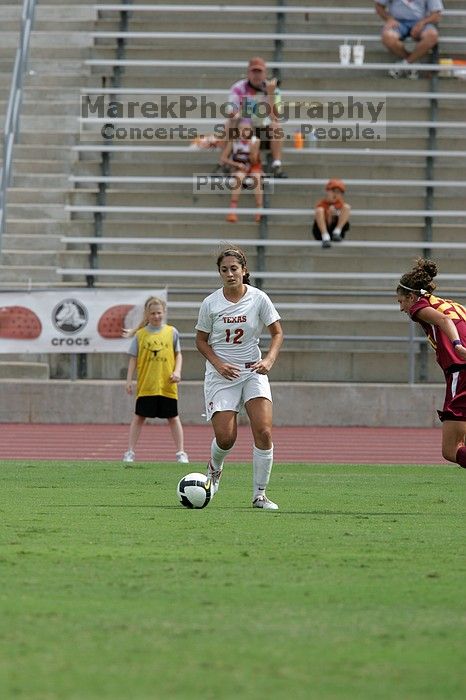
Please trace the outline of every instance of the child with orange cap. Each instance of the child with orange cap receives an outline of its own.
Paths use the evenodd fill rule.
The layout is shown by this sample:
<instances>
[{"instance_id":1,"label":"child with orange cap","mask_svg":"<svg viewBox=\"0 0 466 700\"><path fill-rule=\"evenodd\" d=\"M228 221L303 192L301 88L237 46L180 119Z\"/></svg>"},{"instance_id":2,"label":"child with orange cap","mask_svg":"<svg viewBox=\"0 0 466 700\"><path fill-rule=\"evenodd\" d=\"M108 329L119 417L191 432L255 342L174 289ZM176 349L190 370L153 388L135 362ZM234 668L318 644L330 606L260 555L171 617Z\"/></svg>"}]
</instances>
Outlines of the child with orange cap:
<instances>
[{"instance_id":1,"label":"child with orange cap","mask_svg":"<svg viewBox=\"0 0 466 700\"><path fill-rule=\"evenodd\" d=\"M315 217L312 232L316 240L322 240L322 248L330 248L332 240L336 242L341 242L345 236L350 227L349 221L351 210L351 206L344 201L344 195L346 187L343 181L339 179L330 179L326 185L326 197L317 203L314 213Z\"/></svg>"}]
</instances>

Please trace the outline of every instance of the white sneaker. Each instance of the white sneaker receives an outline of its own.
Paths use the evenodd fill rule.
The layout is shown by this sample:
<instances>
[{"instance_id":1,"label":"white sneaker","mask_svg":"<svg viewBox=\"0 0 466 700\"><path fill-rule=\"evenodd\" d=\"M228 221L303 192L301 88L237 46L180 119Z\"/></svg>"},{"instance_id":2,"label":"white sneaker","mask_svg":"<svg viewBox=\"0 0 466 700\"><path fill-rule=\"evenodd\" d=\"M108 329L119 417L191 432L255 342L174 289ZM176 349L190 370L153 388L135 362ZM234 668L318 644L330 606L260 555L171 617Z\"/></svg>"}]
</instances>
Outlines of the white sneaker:
<instances>
[{"instance_id":1,"label":"white sneaker","mask_svg":"<svg viewBox=\"0 0 466 700\"><path fill-rule=\"evenodd\" d=\"M134 462L135 457L135 453L131 448L124 453L122 462L126 463L130 463Z\"/></svg>"},{"instance_id":2,"label":"white sneaker","mask_svg":"<svg viewBox=\"0 0 466 700\"><path fill-rule=\"evenodd\" d=\"M408 62L404 59L396 63L396 67L388 69L388 75L393 78L396 79L406 76L407 70L409 66Z\"/></svg>"},{"instance_id":3,"label":"white sneaker","mask_svg":"<svg viewBox=\"0 0 466 700\"><path fill-rule=\"evenodd\" d=\"M214 495L217 493L219 487L219 483L222 473L223 469L215 469L210 459L209 461L207 467L206 477L210 477L212 484L212 491Z\"/></svg>"},{"instance_id":4,"label":"white sneaker","mask_svg":"<svg viewBox=\"0 0 466 700\"><path fill-rule=\"evenodd\" d=\"M188 464L189 463L189 459L187 453L183 451L181 451L176 453L176 461L179 463L184 463Z\"/></svg>"},{"instance_id":5,"label":"white sneaker","mask_svg":"<svg viewBox=\"0 0 466 700\"><path fill-rule=\"evenodd\" d=\"M258 508L266 510L278 510L279 506L275 503L268 499L264 493L255 497L252 504L253 508Z\"/></svg>"}]
</instances>

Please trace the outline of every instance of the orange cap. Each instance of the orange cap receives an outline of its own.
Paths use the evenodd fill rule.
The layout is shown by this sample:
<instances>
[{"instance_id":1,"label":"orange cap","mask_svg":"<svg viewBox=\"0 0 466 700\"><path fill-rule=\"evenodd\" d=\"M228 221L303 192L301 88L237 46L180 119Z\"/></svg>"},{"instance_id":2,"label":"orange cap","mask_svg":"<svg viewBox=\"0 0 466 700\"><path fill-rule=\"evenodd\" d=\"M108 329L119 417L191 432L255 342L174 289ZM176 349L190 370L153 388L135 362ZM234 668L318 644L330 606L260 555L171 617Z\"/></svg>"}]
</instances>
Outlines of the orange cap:
<instances>
[{"instance_id":1,"label":"orange cap","mask_svg":"<svg viewBox=\"0 0 466 700\"><path fill-rule=\"evenodd\" d=\"M266 70L266 64L264 60L260 57L254 57L250 59L248 66L249 69L255 69Z\"/></svg>"},{"instance_id":2,"label":"orange cap","mask_svg":"<svg viewBox=\"0 0 466 700\"><path fill-rule=\"evenodd\" d=\"M346 187L343 181L339 179L331 179L327 182L325 190L335 189L339 189L343 194L345 192L346 188Z\"/></svg>"}]
</instances>

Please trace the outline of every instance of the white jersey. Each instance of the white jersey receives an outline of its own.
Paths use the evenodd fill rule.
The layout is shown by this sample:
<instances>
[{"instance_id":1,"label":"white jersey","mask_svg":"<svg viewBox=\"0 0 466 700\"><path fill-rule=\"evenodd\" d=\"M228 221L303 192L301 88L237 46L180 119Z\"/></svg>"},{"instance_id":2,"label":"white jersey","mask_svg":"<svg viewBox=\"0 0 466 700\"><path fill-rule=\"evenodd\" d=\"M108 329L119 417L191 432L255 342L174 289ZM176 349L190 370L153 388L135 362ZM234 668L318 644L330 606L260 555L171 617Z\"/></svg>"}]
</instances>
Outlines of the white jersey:
<instances>
[{"instance_id":1,"label":"white jersey","mask_svg":"<svg viewBox=\"0 0 466 700\"><path fill-rule=\"evenodd\" d=\"M246 294L236 303L231 302L226 299L222 288L216 291L203 300L195 329L209 334L208 342L217 356L224 361L237 366L258 361L261 357L259 346L259 339L264 326L268 326L281 318L267 294L257 288L247 285ZM206 369L216 371L207 360Z\"/></svg>"}]
</instances>

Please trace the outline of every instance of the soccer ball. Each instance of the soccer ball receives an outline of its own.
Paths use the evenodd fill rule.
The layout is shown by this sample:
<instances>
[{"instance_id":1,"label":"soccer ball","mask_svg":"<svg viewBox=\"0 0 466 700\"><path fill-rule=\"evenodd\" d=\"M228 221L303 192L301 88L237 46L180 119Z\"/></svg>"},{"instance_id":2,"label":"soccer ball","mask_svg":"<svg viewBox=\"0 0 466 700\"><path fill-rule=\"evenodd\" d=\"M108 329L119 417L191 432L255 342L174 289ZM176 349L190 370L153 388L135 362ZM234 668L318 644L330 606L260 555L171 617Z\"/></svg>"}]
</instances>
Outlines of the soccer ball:
<instances>
[{"instance_id":1,"label":"soccer ball","mask_svg":"<svg viewBox=\"0 0 466 700\"><path fill-rule=\"evenodd\" d=\"M190 473L183 477L179 482L177 488L177 494L181 504L186 507L192 509L200 509L206 507L213 496L212 483L210 478L203 474L199 473Z\"/></svg>"}]
</instances>

